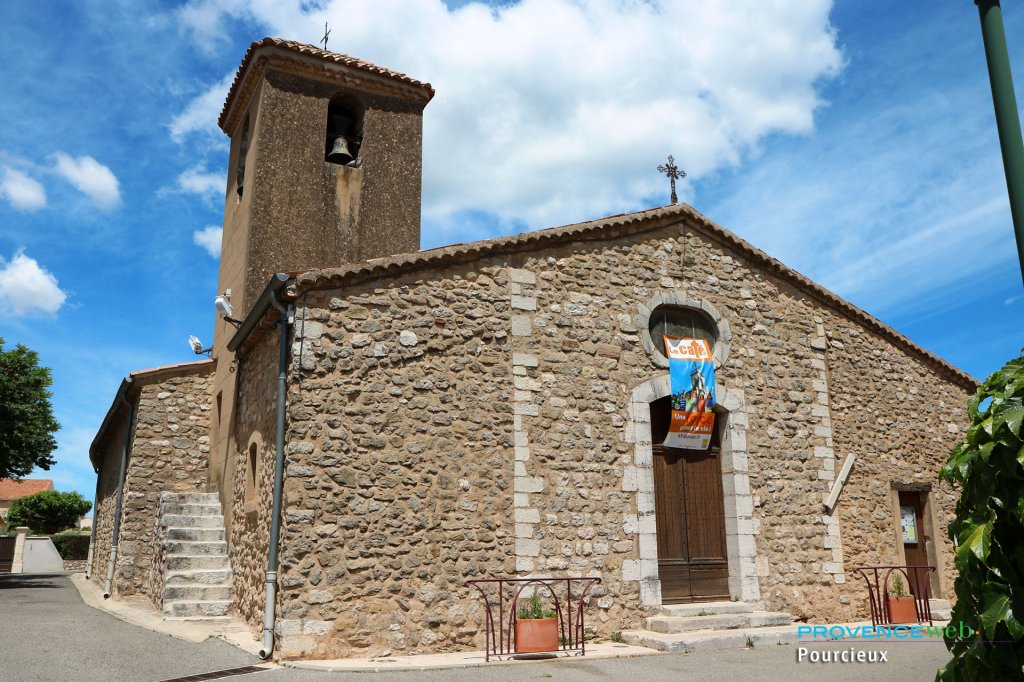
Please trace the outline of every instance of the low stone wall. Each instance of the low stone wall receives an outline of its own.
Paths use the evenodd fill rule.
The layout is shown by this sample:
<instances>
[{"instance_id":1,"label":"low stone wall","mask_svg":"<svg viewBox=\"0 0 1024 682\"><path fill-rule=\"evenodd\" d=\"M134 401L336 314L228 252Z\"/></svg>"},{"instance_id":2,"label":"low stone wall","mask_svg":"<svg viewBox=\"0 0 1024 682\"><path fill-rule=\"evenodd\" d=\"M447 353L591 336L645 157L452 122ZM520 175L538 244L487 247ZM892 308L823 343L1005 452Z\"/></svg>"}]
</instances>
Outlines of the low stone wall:
<instances>
[{"instance_id":1,"label":"low stone wall","mask_svg":"<svg viewBox=\"0 0 1024 682\"><path fill-rule=\"evenodd\" d=\"M64 564L51 539L46 536L29 536L24 541L22 573L47 573L60 572L64 570Z\"/></svg>"}]
</instances>

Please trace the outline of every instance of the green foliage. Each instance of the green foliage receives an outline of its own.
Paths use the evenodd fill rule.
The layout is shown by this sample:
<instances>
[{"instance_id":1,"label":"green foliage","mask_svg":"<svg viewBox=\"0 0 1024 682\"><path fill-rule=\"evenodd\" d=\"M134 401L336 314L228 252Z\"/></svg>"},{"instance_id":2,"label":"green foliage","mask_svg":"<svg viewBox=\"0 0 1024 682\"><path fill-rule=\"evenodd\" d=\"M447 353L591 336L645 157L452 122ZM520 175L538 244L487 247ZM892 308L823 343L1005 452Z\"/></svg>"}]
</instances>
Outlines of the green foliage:
<instances>
[{"instance_id":1,"label":"green foliage","mask_svg":"<svg viewBox=\"0 0 1024 682\"><path fill-rule=\"evenodd\" d=\"M976 633L964 639L946 638L946 646L955 657L937 674L937 679L948 681L1024 679L1024 501L1024 440L1021 435L1024 418L1024 356L1011 361L987 379L967 404L971 424L963 441L954 448L940 475L943 480L961 488L955 519L949 526L949 536L958 542L955 559L958 576L955 582L957 602L952 614L952 622L961 622L962 631Z\"/></svg>"},{"instance_id":2,"label":"green foliage","mask_svg":"<svg viewBox=\"0 0 1024 682\"><path fill-rule=\"evenodd\" d=\"M80 518L92 508L92 504L86 500L77 492L60 492L48 490L27 496L13 502L8 513L7 522L9 526L28 526L33 532L50 535L77 525Z\"/></svg>"},{"instance_id":3,"label":"green foliage","mask_svg":"<svg viewBox=\"0 0 1024 682\"><path fill-rule=\"evenodd\" d=\"M52 382L50 369L39 366L37 353L20 344L7 351L3 350L3 339L0 337L0 478L22 478L37 468L46 470L55 463L51 456L57 445L53 435L60 427L52 415L50 386Z\"/></svg>"},{"instance_id":4,"label":"green foliage","mask_svg":"<svg viewBox=\"0 0 1024 682\"><path fill-rule=\"evenodd\" d=\"M908 597L906 593L901 575L897 574L894 578L890 592L890 597L897 599Z\"/></svg>"},{"instance_id":5,"label":"green foliage","mask_svg":"<svg viewBox=\"0 0 1024 682\"><path fill-rule=\"evenodd\" d=\"M521 620L532 619L541 619L556 618L556 613L552 611L543 609L542 606L539 591L535 591L526 604L520 603L517 618Z\"/></svg>"},{"instance_id":6,"label":"green foliage","mask_svg":"<svg viewBox=\"0 0 1024 682\"><path fill-rule=\"evenodd\" d=\"M84 534L74 531L69 531L50 536L51 540L62 559L70 561L83 560L87 558L90 539L89 534Z\"/></svg>"}]
</instances>

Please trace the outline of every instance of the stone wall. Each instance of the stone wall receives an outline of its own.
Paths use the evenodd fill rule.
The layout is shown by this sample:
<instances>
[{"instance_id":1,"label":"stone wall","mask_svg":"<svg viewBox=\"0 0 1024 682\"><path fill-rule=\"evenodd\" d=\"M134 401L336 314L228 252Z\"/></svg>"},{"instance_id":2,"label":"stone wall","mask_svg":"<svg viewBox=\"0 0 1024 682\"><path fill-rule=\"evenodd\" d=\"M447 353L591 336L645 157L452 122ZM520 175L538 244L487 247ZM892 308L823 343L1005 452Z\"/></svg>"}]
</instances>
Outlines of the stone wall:
<instances>
[{"instance_id":1,"label":"stone wall","mask_svg":"<svg viewBox=\"0 0 1024 682\"><path fill-rule=\"evenodd\" d=\"M237 383L243 389L237 397L235 422L229 440L237 444L233 454L235 475L232 481L232 514L228 521L229 550L233 572L233 592L236 610L252 626L254 633L262 630L273 483L279 336L276 329L262 331L251 352L240 356ZM254 444L256 449L256 486L251 492L249 449Z\"/></svg>"},{"instance_id":2,"label":"stone wall","mask_svg":"<svg viewBox=\"0 0 1024 682\"><path fill-rule=\"evenodd\" d=\"M124 486L117 558L112 594L116 596L144 594L158 604L161 596L153 576L157 538L155 533L161 492L203 491L206 487L210 424L210 396L213 362L183 366L175 371L162 370L158 373L133 375L134 383L128 398L135 406L136 413ZM111 522L116 495L116 484L124 440L124 422L128 413L121 409L118 425L104 434L101 503L97 512L97 546L94 552L94 579L102 582L105 578L112 531Z\"/></svg>"},{"instance_id":3,"label":"stone wall","mask_svg":"<svg viewBox=\"0 0 1024 682\"><path fill-rule=\"evenodd\" d=\"M386 651L438 651L471 646L479 632L479 607L463 580L514 573L512 528L507 524L512 503L513 421L507 282L494 276L499 268L484 268L481 272L462 271L445 281L405 281L388 288L354 287L342 297L314 293L301 305L293 350L304 371L291 391L282 553L281 654L287 656L374 655Z\"/></svg>"},{"instance_id":4,"label":"stone wall","mask_svg":"<svg viewBox=\"0 0 1024 682\"><path fill-rule=\"evenodd\" d=\"M97 451L97 458L100 464L98 489L93 516L95 531L91 573L91 580L102 586L105 582L108 568L113 528L113 519L122 450L125 440L127 411L122 409L118 421L113 424L106 433L103 441Z\"/></svg>"},{"instance_id":5,"label":"stone wall","mask_svg":"<svg viewBox=\"0 0 1024 682\"><path fill-rule=\"evenodd\" d=\"M936 522L931 534L938 563L941 598L952 599L952 582L956 575L953 543L947 536L948 525L955 517L955 506L959 495L947 484L938 482L936 474L963 435L967 424L966 402L973 392L941 380L899 349L834 315L825 325L835 448L839 456L856 455L855 463L837 508L848 565L906 564L899 554L900 540L892 487L923 488L930 486L929 495ZM847 590L853 616L865 617L870 614L860 578Z\"/></svg>"},{"instance_id":6,"label":"stone wall","mask_svg":"<svg viewBox=\"0 0 1024 682\"><path fill-rule=\"evenodd\" d=\"M603 635L633 626L660 604L649 419L643 412L667 377L664 358L653 355L645 318L659 302L680 301L714 311L720 333L717 379L724 410L722 468L732 595L820 623L865 615L866 601L851 569L896 550L889 482L934 480L949 447L966 424L963 403L968 388L912 350L842 314L822 297L734 249L688 219L637 234L555 245L462 265L439 266L300 295L290 377L280 613L281 655L319 657L381 655L384 651L429 652L482 646L482 610L463 580L504 575L588 575L603 579L588 603L588 622ZM856 451L859 458L834 515L826 515L823 505L843 458ZM952 498L941 492L934 497L940 519L948 519ZM277 347L267 334L258 352L271 356ZM253 376L271 386L266 368ZM241 394L250 393L247 369Z\"/></svg>"}]
</instances>

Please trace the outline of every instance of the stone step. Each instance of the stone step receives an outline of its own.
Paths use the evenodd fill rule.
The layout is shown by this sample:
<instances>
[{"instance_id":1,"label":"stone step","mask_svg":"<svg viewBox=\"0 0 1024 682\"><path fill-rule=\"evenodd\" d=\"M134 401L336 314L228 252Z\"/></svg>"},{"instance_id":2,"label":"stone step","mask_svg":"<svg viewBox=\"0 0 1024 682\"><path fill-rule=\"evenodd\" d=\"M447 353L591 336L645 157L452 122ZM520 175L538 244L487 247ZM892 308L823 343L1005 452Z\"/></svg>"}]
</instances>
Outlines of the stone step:
<instances>
[{"instance_id":1,"label":"stone step","mask_svg":"<svg viewBox=\"0 0 1024 682\"><path fill-rule=\"evenodd\" d=\"M220 601L184 601L164 602L163 613L167 616L175 618L188 617L226 616L231 605L231 601L224 600Z\"/></svg>"},{"instance_id":2,"label":"stone step","mask_svg":"<svg viewBox=\"0 0 1024 682\"><path fill-rule=\"evenodd\" d=\"M623 631L622 636L625 643L673 653L687 653L701 651L789 644L798 642L797 629L795 625L728 630L701 630L677 634L671 634L642 630Z\"/></svg>"},{"instance_id":3,"label":"stone step","mask_svg":"<svg viewBox=\"0 0 1024 682\"><path fill-rule=\"evenodd\" d=\"M185 527L224 528L223 516L219 515L162 515L160 518L161 525L168 527L174 527L178 528Z\"/></svg>"},{"instance_id":4,"label":"stone step","mask_svg":"<svg viewBox=\"0 0 1024 682\"><path fill-rule=\"evenodd\" d=\"M164 615L161 620L168 621L200 621L205 622L228 621L235 620L230 616L174 616Z\"/></svg>"},{"instance_id":5,"label":"stone step","mask_svg":"<svg viewBox=\"0 0 1024 682\"><path fill-rule=\"evenodd\" d=\"M160 505L160 515L197 515L201 516L220 515L222 511L219 503L213 504L173 504L164 502Z\"/></svg>"},{"instance_id":6,"label":"stone step","mask_svg":"<svg viewBox=\"0 0 1024 682\"><path fill-rule=\"evenodd\" d=\"M227 570L230 570L230 562L229 558L226 554L218 555L189 556L185 555L173 556L165 556L164 561L166 570L171 571Z\"/></svg>"},{"instance_id":7,"label":"stone step","mask_svg":"<svg viewBox=\"0 0 1024 682\"><path fill-rule=\"evenodd\" d=\"M751 613L760 609L761 605L737 601L717 601L713 602L703 602L662 606L661 611L662 615L669 616L685 617L745 613Z\"/></svg>"},{"instance_id":8,"label":"stone step","mask_svg":"<svg viewBox=\"0 0 1024 682\"><path fill-rule=\"evenodd\" d=\"M232 578L232 571L229 569L222 569L218 570L177 570L167 571L165 577L165 585L193 585L200 584L220 586L230 585Z\"/></svg>"},{"instance_id":9,"label":"stone step","mask_svg":"<svg viewBox=\"0 0 1024 682\"><path fill-rule=\"evenodd\" d=\"M645 619L648 630L660 633L673 634L706 630L731 630L745 628L756 628L789 625L792 621L790 614L781 612L754 611L749 613L740 613L683 617L675 616L654 616Z\"/></svg>"},{"instance_id":10,"label":"stone step","mask_svg":"<svg viewBox=\"0 0 1024 682\"><path fill-rule=\"evenodd\" d=\"M227 545L225 541L188 541L164 540L163 547L165 556L197 556L226 554L227 550Z\"/></svg>"},{"instance_id":11,"label":"stone step","mask_svg":"<svg viewBox=\"0 0 1024 682\"><path fill-rule=\"evenodd\" d=\"M942 610L950 610L952 606L950 601L946 599L930 598L929 601L929 606L933 611L937 609Z\"/></svg>"},{"instance_id":12,"label":"stone step","mask_svg":"<svg viewBox=\"0 0 1024 682\"><path fill-rule=\"evenodd\" d=\"M163 603L186 602L202 602L231 601L231 588L227 586L197 584L187 585L177 584L173 585L166 585L163 592Z\"/></svg>"},{"instance_id":13,"label":"stone step","mask_svg":"<svg viewBox=\"0 0 1024 682\"><path fill-rule=\"evenodd\" d=\"M948 621L952 620L952 613L951 609L938 609L932 608L931 613L932 617L934 621Z\"/></svg>"},{"instance_id":14,"label":"stone step","mask_svg":"<svg viewBox=\"0 0 1024 682\"><path fill-rule=\"evenodd\" d=\"M182 493L162 492L160 495L160 502L174 503L179 504L206 504L219 503L219 495L216 493L208 493L192 492Z\"/></svg>"},{"instance_id":15,"label":"stone step","mask_svg":"<svg viewBox=\"0 0 1024 682\"><path fill-rule=\"evenodd\" d=\"M225 540L225 530L222 528L183 528L176 527L172 528L167 528L165 536L167 540L204 541L220 541Z\"/></svg>"}]
</instances>

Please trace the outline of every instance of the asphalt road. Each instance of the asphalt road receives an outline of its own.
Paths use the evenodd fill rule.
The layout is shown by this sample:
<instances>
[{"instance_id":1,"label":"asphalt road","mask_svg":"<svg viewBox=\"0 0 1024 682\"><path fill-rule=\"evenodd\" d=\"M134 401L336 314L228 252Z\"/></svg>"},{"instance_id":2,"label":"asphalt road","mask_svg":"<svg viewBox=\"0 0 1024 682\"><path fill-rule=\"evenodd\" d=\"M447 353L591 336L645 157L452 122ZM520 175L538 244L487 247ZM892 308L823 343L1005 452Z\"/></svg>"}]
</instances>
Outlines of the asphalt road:
<instances>
[{"instance_id":1,"label":"asphalt road","mask_svg":"<svg viewBox=\"0 0 1024 682\"><path fill-rule=\"evenodd\" d=\"M157 680L252 664L254 657L220 640L193 644L131 625L83 604L76 589L65 575L8 575L0 575L0 680L17 682L67 680Z\"/></svg>"},{"instance_id":2,"label":"asphalt road","mask_svg":"<svg viewBox=\"0 0 1024 682\"><path fill-rule=\"evenodd\" d=\"M220 640L189 643L131 625L85 605L65 575L0 575L0 681L129 681L152 682L257 664L256 658ZM782 680L786 682L829 680L857 682L889 680L931 682L937 669L949 659L941 642L860 642L855 648L887 651L888 663L834 664L797 662L797 646L781 646L629 659L574 659L449 670L341 674L283 668L223 679L241 682L320 682L350 680L373 682L502 682L506 680L556 680L598 682L609 680L744 682L756 680ZM848 650L851 644L831 643L807 645L813 650Z\"/></svg>"}]
</instances>

